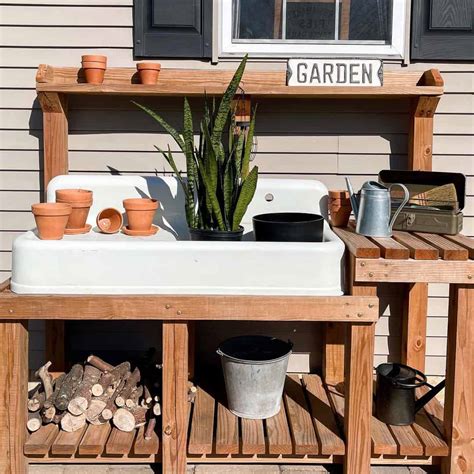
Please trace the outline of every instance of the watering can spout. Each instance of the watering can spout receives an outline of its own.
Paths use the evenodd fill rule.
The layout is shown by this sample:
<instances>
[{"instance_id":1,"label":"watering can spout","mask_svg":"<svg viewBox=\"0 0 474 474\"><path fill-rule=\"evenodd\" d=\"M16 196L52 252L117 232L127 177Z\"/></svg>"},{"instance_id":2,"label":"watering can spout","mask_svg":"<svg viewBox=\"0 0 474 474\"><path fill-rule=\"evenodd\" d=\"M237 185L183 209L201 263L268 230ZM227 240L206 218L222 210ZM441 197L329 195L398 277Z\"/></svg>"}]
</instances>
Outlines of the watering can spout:
<instances>
[{"instance_id":1,"label":"watering can spout","mask_svg":"<svg viewBox=\"0 0 474 474\"><path fill-rule=\"evenodd\" d=\"M442 390L445 386L445 380L444 380L434 387L430 388L432 389L424 395L415 402L415 413L417 412L424 406Z\"/></svg>"},{"instance_id":2,"label":"watering can spout","mask_svg":"<svg viewBox=\"0 0 474 474\"><path fill-rule=\"evenodd\" d=\"M350 197L351 204L355 219L356 219L357 222L358 216L358 204L357 197L354 192L353 189L350 179L347 177L345 177L346 184Z\"/></svg>"}]
</instances>

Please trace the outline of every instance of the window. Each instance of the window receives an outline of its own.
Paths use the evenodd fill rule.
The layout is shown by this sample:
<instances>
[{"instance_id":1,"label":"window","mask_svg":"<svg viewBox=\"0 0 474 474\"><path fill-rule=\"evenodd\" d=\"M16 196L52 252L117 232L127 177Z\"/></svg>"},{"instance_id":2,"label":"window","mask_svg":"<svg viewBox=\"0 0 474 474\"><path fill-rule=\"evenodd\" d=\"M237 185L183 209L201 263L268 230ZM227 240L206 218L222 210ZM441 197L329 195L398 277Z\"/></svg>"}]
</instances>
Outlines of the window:
<instances>
[{"instance_id":1,"label":"window","mask_svg":"<svg viewBox=\"0 0 474 474\"><path fill-rule=\"evenodd\" d=\"M221 21L220 56L242 55L247 52L255 56L282 57L312 55L310 56L352 56L403 57L405 33L406 4L405 0L221 0Z\"/></svg>"}]
</instances>

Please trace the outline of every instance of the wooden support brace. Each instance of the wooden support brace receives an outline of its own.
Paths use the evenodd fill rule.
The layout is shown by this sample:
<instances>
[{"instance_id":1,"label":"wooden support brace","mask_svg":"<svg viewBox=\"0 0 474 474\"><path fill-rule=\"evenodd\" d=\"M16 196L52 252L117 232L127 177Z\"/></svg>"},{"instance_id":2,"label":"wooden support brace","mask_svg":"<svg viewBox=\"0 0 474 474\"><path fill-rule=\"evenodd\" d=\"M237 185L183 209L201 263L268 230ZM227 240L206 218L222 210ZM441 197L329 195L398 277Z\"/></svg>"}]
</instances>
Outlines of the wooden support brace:
<instances>
[{"instance_id":1,"label":"wooden support brace","mask_svg":"<svg viewBox=\"0 0 474 474\"><path fill-rule=\"evenodd\" d=\"M9 474L24 473L28 472L27 461L22 451L26 440L26 429L28 381L28 339L27 322L0 321L0 392L2 396L2 402L0 406L0 472Z\"/></svg>"},{"instance_id":2,"label":"wooden support brace","mask_svg":"<svg viewBox=\"0 0 474 474\"><path fill-rule=\"evenodd\" d=\"M474 326L472 318L474 314L474 285L451 285L449 306L448 323L447 358L445 404L444 422L445 435L449 448L449 456L443 459L442 469L444 473L474 473L474 446L473 442L474 430Z\"/></svg>"},{"instance_id":3,"label":"wooden support brace","mask_svg":"<svg viewBox=\"0 0 474 474\"><path fill-rule=\"evenodd\" d=\"M163 401L162 412L163 439L162 444L162 464L163 472L177 474L184 474L186 470L186 448L188 421L187 413L188 409L188 323L163 322L163 387L162 397Z\"/></svg>"}]
</instances>

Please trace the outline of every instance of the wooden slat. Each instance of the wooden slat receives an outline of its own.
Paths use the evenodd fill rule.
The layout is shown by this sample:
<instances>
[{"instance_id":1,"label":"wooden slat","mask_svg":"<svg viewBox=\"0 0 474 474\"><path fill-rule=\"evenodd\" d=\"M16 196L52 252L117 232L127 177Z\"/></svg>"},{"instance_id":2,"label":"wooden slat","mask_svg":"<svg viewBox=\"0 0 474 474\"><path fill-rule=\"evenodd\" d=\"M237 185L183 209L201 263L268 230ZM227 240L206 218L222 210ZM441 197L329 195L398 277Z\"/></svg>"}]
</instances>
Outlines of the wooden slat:
<instances>
[{"instance_id":1,"label":"wooden slat","mask_svg":"<svg viewBox=\"0 0 474 474\"><path fill-rule=\"evenodd\" d=\"M121 456L128 455L131 451L132 445L136 435L136 430L129 432L125 432L121 431L116 428L113 428L105 446L105 454L113 456Z\"/></svg>"},{"instance_id":2,"label":"wooden slat","mask_svg":"<svg viewBox=\"0 0 474 474\"><path fill-rule=\"evenodd\" d=\"M396 442L388 426L373 415L372 414L371 425L372 453L375 455L396 455L398 450Z\"/></svg>"},{"instance_id":3,"label":"wooden slat","mask_svg":"<svg viewBox=\"0 0 474 474\"><path fill-rule=\"evenodd\" d=\"M270 418L266 419L266 427L268 443L268 450L269 454L292 454L293 450L293 446L284 403L282 399L281 408L278 414Z\"/></svg>"},{"instance_id":4,"label":"wooden slat","mask_svg":"<svg viewBox=\"0 0 474 474\"><path fill-rule=\"evenodd\" d=\"M51 452L53 455L69 457L69 456L73 456L76 452L80 442L88 426L85 426L81 429L71 433L60 431L58 435L53 443L51 447Z\"/></svg>"},{"instance_id":5,"label":"wooden slat","mask_svg":"<svg viewBox=\"0 0 474 474\"><path fill-rule=\"evenodd\" d=\"M57 436L59 431L58 425L51 423L42 427L37 431L31 434L25 444L24 451L25 455L43 456L48 454L50 448Z\"/></svg>"},{"instance_id":6,"label":"wooden slat","mask_svg":"<svg viewBox=\"0 0 474 474\"><path fill-rule=\"evenodd\" d=\"M394 239L409 249L410 257L416 260L437 260L439 257L439 251L424 241L407 232L399 231L393 231L393 239Z\"/></svg>"},{"instance_id":7,"label":"wooden slat","mask_svg":"<svg viewBox=\"0 0 474 474\"><path fill-rule=\"evenodd\" d=\"M438 430L440 434L444 434L444 408L436 398L432 398L424 407L425 411L429 417L431 422L435 425ZM420 398L430 390L428 387L424 386L419 388L418 388L416 392L417 398Z\"/></svg>"},{"instance_id":8,"label":"wooden slat","mask_svg":"<svg viewBox=\"0 0 474 474\"><path fill-rule=\"evenodd\" d=\"M148 440L144 438L146 426L143 426L138 429L138 431L133 448L133 455L138 456L147 456L159 453L159 438L157 432L153 431L151 439Z\"/></svg>"},{"instance_id":9,"label":"wooden slat","mask_svg":"<svg viewBox=\"0 0 474 474\"><path fill-rule=\"evenodd\" d=\"M243 455L265 454L265 441L263 424L263 420L241 418L241 432L242 442L241 451Z\"/></svg>"},{"instance_id":10,"label":"wooden slat","mask_svg":"<svg viewBox=\"0 0 474 474\"><path fill-rule=\"evenodd\" d=\"M410 250L400 243L395 240L391 238L370 238L374 243L380 247L381 251L381 257L387 259L408 259L410 255Z\"/></svg>"},{"instance_id":11,"label":"wooden slat","mask_svg":"<svg viewBox=\"0 0 474 474\"><path fill-rule=\"evenodd\" d=\"M109 435L111 430L111 426L109 422L101 425L89 425L85 434L79 446L78 451L80 455L97 456L101 455L104 451L105 446Z\"/></svg>"},{"instance_id":12,"label":"wooden slat","mask_svg":"<svg viewBox=\"0 0 474 474\"><path fill-rule=\"evenodd\" d=\"M218 402L217 417L216 444L216 454L239 454L239 441L238 418L232 413L228 409L222 402Z\"/></svg>"},{"instance_id":13,"label":"wooden slat","mask_svg":"<svg viewBox=\"0 0 474 474\"><path fill-rule=\"evenodd\" d=\"M350 227L344 228L339 228L333 227L332 229L343 241L348 249L355 257L360 258L375 259L380 258L381 253L380 248L367 238L361 235L355 233L354 229Z\"/></svg>"},{"instance_id":14,"label":"wooden slat","mask_svg":"<svg viewBox=\"0 0 474 474\"><path fill-rule=\"evenodd\" d=\"M378 317L378 298L343 296L235 296L207 295L197 296L155 295L122 295L118 296L108 295L17 295L13 293L3 293L0 297L0 318L9 319L77 319L86 320L111 319L140 320L144 319L155 320L199 320L308 321L376 321Z\"/></svg>"},{"instance_id":15,"label":"wooden slat","mask_svg":"<svg viewBox=\"0 0 474 474\"><path fill-rule=\"evenodd\" d=\"M439 250L441 258L445 260L455 260L460 261L467 260L469 256L469 253L467 249L457 244L452 241L447 239L440 235L427 233L417 233L419 232L413 234L424 240Z\"/></svg>"},{"instance_id":16,"label":"wooden slat","mask_svg":"<svg viewBox=\"0 0 474 474\"><path fill-rule=\"evenodd\" d=\"M423 455L424 451L424 447L423 446L416 435L411 426L398 426L390 425L390 429L392 432L397 443L398 449L397 454L404 456L408 455L419 456Z\"/></svg>"},{"instance_id":17,"label":"wooden slat","mask_svg":"<svg viewBox=\"0 0 474 474\"><path fill-rule=\"evenodd\" d=\"M449 452L448 447L441 435L429 419L427 414L422 408L416 415L415 424L412 425L415 432L424 446L424 454L427 456L447 456Z\"/></svg>"},{"instance_id":18,"label":"wooden slat","mask_svg":"<svg viewBox=\"0 0 474 474\"><path fill-rule=\"evenodd\" d=\"M317 438L315 433L311 416L308 409L304 394L303 388L298 377L293 375L286 377L285 385L284 398L285 404L293 441L295 454L319 454L319 448Z\"/></svg>"},{"instance_id":19,"label":"wooden slat","mask_svg":"<svg viewBox=\"0 0 474 474\"><path fill-rule=\"evenodd\" d=\"M343 455L345 452L345 446L335 420L333 411L330 405L328 397L321 378L317 375L303 375L303 383L307 394L315 429L319 442L320 447L319 451L321 455Z\"/></svg>"},{"instance_id":20,"label":"wooden slat","mask_svg":"<svg viewBox=\"0 0 474 474\"><path fill-rule=\"evenodd\" d=\"M148 95L186 96L220 95L224 92L234 72L230 70L199 70L162 68L156 86L146 86L131 83L136 70L132 68L107 68L103 85L77 84L77 77L81 77L77 68L54 68L50 66L40 65L41 75L37 80L37 90L44 92L55 92L79 94ZM262 97L287 97L291 98L320 97L347 97L354 98L363 97L400 96L436 95L442 94L444 88L437 86L416 86L422 73L390 71L385 72L383 87L286 87L286 71L246 71L242 79L246 94Z\"/></svg>"},{"instance_id":21,"label":"wooden slat","mask_svg":"<svg viewBox=\"0 0 474 474\"><path fill-rule=\"evenodd\" d=\"M444 235L445 238L464 248L468 250L470 259L474 259L474 238L471 238L461 234L457 234L459 235Z\"/></svg>"},{"instance_id":22,"label":"wooden slat","mask_svg":"<svg viewBox=\"0 0 474 474\"><path fill-rule=\"evenodd\" d=\"M188 454L210 454L212 451L213 433L214 421L215 399L201 387L199 385L194 404L190 436L188 446Z\"/></svg>"}]
</instances>

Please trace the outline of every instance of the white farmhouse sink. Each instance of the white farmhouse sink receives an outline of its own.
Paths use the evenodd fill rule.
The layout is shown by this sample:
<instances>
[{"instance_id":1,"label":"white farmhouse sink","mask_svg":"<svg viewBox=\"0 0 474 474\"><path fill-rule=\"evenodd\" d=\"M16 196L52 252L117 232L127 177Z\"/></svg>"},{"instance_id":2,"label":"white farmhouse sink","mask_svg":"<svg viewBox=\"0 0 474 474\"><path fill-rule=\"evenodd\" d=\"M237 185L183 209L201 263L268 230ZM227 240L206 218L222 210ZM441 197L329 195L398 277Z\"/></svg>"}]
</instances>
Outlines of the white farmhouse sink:
<instances>
[{"instance_id":1,"label":"white farmhouse sink","mask_svg":"<svg viewBox=\"0 0 474 474\"><path fill-rule=\"evenodd\" d=\"M252 228L252 216L266 212L297 211L327 214L327 190L323 184L315 180L260 179L255 197L244 218L244 242L212 242L190 241L184 215L184 195L175 178L168 177L65 175L54 178L48 187L48 201L55 201L55 189L79 187L92 190L95 198L87 221L94 226L89 234L65 237L59 241L43 241L38 238L35 230L27 232L16 239L13 246L12 290L17 293L108 294L189 294L278 295L341 295L341 273L344 245L325 222L323 243L254 242ZM154 237L130 237L123 234L106 235L97 232L95 217L100 210L106 207L115 207L123 211L122 200L127 197L150 196L160 200L160 207L154 222L161 228Z\"/></svg>"}]
</instances>

